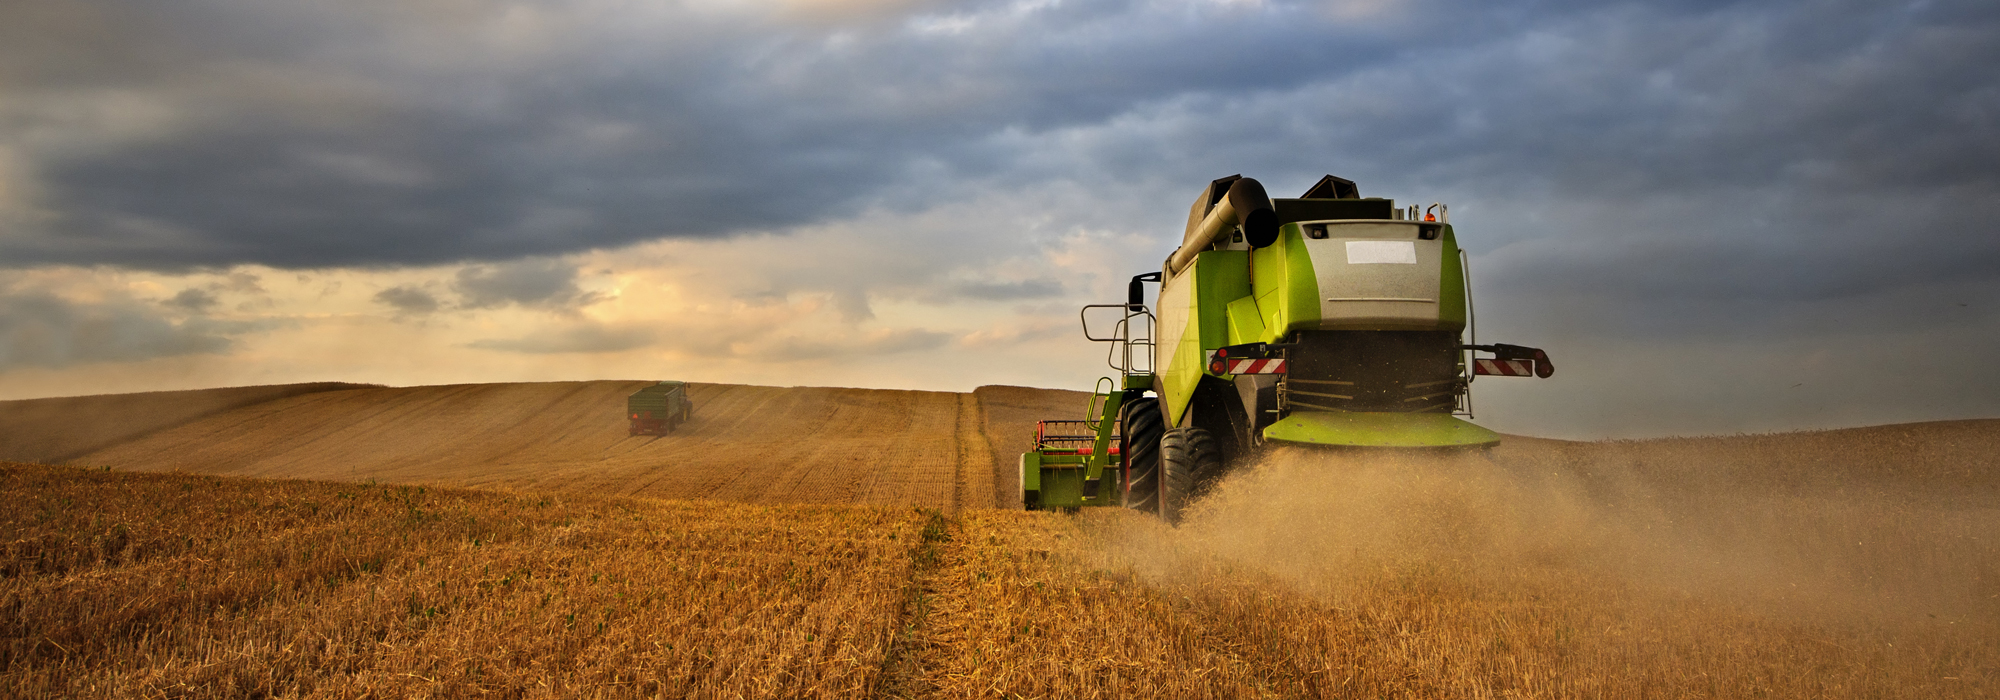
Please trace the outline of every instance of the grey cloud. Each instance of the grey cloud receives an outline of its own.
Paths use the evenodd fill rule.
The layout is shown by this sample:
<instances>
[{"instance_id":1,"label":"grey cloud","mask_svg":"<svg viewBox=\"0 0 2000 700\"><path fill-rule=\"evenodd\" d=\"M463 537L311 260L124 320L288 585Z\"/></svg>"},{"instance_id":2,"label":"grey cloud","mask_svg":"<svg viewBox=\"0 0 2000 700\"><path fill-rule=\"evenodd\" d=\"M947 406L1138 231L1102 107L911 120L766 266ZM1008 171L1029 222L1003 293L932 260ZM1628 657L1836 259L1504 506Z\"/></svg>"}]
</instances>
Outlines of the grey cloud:
<instances>
[{"instance_id":1,"label":"grey cloud","mask_svg":"<svg viewBox=\"0 0 2000 700\"><path fill-rule=\"evenodd\" d=\"M420 316L436 312L440 307L440 302L432 294L420 288L404 285L382 290L374 296L374 300L395 309L399 315Z\"/></svg>"},{"instance_id":2,"label":"grey cloud","mask_svg":"<svg viewBox=\"0 0 2000 700\"><path fill-rule=\"evenodd\" d=\"M751 359L782 362L819 360L868 355L882 355L918 352L942 347L951 341L952 335L921 329L894 329L870 333L856 333L850 336L805 338L801 337L766 338L736 344L734 355Z\"/></svg>"},{"instance_id":3,"label":"grey cloud","mask_svg":"<svg viewBox=\"0 0 2000 700\"><path fill-rule=\"evenodd\" d=\"M59 368L99 362L128 362L185 355L222 353L232 347L228 332L243 330L231 326L193 322L173 323L145 305L132 301L80 303L33 291L0 291L0 371L29 367Z\"/></svg>"},{"instance_id":4,"label":"grey cloud","mask_svg":"<svg viewBox=\"0 0 2000 700\"><path fill-rule=\"evenodd\" d=\"M575 266L555 259L532 258L504 263L465 267L458 272L452 286L462 297L464 306L471 308L490 308L513 304L559 308L565 308L590 301L592 297L578 288L576 282L578 271Z\"/></svg>"},{"instance_id":5,"label":"grey cloud","mask_svg":"<svg viewBox=\"0 0 2000 700\"><path fill-rule=\"evenodd\" d=\"M261 284L261 279L258 275L242 272L231 272L213 286L213 289L224 290L242 293L266 294L267 290Z\"/></svg>"},{"instance_id":6,"label":"grey cloud","mask_svg":"<svg viewBox=\"0 0 2000 700\"><path fill-rule=\"evenodd\" d=\"M1066 292L1060 280L1053 278L1038 278L1009 282L971 281L953 284L950 289L955 295L966 298L991 301L1008 301L1042 299L1061 296Z\"/></svg>"},{"instance_id":7,"label":"grey cloud","mask_svg":"<svg viewBox=\"0 0 2000 700\"><path fill-rule=\"evenodd\" d=\"M221 302L214 295L204 290L195 288L187 288L162 303L166 306L197 314L204 314Z\"/></svg>"},{"instance_id":8,"label":"grey cloud","mask_svg":"<svg viewBox=\"0 0 2000 700\"><path fill-rule=\"evenodd\" d=\"M636 326L612 327L599 324L582 324L516 338L479 340L467 345L473 348L532 354L587 353L603 353L618 352L649 346L656 338L656 333L650 328Z\"/></svg>"},{"instance_id":9,"label":"grey cloud","mask_svg":"<svg viewBox=\"0 0 2000 700\"><path fill-rule=\"evenodd\" d=\"M865 289L846 288L833 291L830 296L833 307L843 321L851 324L874 319L874 313Z\"/></svg>"}]
</instances>

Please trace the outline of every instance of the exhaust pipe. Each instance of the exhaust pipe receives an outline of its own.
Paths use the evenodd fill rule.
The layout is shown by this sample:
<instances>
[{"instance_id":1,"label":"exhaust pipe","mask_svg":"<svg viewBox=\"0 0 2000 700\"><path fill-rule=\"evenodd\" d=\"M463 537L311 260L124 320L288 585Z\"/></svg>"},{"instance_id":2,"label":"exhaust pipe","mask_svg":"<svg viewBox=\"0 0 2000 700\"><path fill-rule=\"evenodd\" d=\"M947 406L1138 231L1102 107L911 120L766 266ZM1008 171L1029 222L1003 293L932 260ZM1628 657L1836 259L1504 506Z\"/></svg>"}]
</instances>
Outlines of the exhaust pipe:
<instances>
[{"instance_id":1,"label":"exhaust pipe","mask_svg":"<svg viewBox=\"0 0 2000 700\"><path fill-rule=\"evenodd\" d=\"M1251 248L1262 248L1276 242L1279 227L1273 204L1260 183L1253 179L1235 176L1214 181L1191 208L1189 223L1182 245L1168 260L1168 270L1176 275L1190 264L1198 253L1213 246L1217 239L1229 235L1240 227ZM1217 189L1225 186L1226 193L1217 194Z\"/></svg>"}]
</instances>

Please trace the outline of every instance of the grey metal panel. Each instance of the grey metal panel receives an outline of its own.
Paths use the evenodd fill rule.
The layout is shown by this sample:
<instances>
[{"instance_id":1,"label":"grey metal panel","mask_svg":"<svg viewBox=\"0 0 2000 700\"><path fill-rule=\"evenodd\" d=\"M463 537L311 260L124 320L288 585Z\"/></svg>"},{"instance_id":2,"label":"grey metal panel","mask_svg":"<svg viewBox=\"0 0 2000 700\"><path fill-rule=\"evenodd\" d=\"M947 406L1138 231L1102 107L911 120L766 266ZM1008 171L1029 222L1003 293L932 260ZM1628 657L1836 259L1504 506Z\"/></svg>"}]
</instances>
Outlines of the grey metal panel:
<instances>
[{"instance_id":1,"label":"grey metal panel","mask_svg":"<svg viewBox=\"0 0 2000 700\"><path fill-rule=\"evenodd\" d=\"M1439 328L1443 243L1439 240L1419 240L1415 224L1383 221L1329 224L1328 239L1303 239L1318 277L1321 307L1320 329L1426 330ZM1413 263L1372 263L1349 260L1349 242L1359 242L1366 251L1408 245Z\"/></svg>"}]
</instances>

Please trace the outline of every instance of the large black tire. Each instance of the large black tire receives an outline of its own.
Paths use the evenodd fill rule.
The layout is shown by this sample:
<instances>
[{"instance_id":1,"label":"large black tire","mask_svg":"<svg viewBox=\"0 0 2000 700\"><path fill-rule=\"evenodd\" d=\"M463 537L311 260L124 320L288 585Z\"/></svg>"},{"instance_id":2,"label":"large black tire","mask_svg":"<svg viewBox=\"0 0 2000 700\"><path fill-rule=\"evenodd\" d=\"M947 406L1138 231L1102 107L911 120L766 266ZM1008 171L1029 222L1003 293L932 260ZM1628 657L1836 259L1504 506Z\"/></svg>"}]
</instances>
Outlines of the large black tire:
<instances>
[{"instance_id":1,"label":"large black tire","mask_svg":"<svg viewBox=\"0 0 2000 700\"><path fill-rule=\"evenodd\" d=\"M1197 428L1178 428L1165 431L1161 441L1160 454L1161 491L1158 495L1160 517L1171 524L1179 525L1186 506L1201 496L1212 481L1220 475L1224 464L1214 437L1205 430Z\"/></svg>"},{"instance_id":2,"label":"large black tire","mask_svg":"<svg viewBox=\"0 0 2000 700\"><path fill-rule=\"evenodd\" d=\"M1159 467L1160 444L1164 428L1164 420L1155 397L1140 397L1126 404L1121 410L1121 452L1124 456L1128 474L1123 503L1125 507L1152 513L1158 513Z\"/></svg>"}]
</instances>

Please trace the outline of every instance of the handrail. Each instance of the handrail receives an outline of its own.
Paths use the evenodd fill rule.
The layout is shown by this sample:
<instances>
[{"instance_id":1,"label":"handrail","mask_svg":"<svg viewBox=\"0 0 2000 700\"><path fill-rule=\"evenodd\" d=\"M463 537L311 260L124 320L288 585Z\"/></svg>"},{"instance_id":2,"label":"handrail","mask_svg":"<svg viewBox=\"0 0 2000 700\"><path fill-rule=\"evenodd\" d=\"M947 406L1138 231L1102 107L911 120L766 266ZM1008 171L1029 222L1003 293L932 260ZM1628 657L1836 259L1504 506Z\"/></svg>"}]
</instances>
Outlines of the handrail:
<instances>
[{"instance_id":1,"label":"handrail","mask_svg":"<svg viewBox=\"0 0 2000 700\"><path fill-rule=\"evenodd\" d=\"M1150 374L1154 371L1155 345L1153 338L1156 319L1145 306L1129 304L1096 304L1084 306L1080 312L1080 318L1087 339L1098 342L1108 342L1112 344L1107 353L1107 365L1125 375ZM1087 313L1093 308L1119 308L1122 314L1109 336L1103 337L1092 335Z\"/></svg>"}]
</instances>

